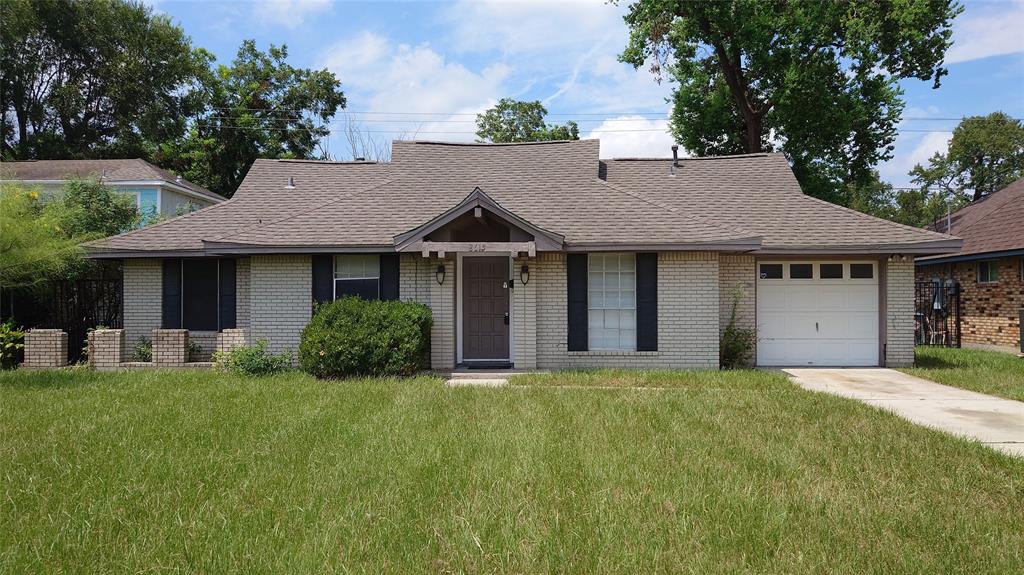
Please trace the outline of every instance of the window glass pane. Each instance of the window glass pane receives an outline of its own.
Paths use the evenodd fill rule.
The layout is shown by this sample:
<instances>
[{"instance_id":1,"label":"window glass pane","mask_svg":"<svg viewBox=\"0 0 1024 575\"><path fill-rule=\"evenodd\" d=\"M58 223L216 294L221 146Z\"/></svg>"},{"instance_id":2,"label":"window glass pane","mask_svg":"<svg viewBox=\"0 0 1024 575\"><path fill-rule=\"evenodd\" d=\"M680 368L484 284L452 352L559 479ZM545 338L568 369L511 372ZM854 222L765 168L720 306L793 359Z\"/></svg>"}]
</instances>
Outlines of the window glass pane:
<instances>
[{"instance_id":1,"label":"window glass pane","mask_svg":"<svg viewBox=\"0 0 1024 575\"><path fill-rule=\"evenodd\" d=\"M760 264L760 279L782 279L783 264Z\"/></svg>"},{"instance_id":2,"label":"window glass pane","mask_svg":"<svg viewBox=\"0 0 1024 575\"><path fill-rule=\"evenodd\" d=\"M998 262L991 261L979 262L979 281L990 283L998 281Z\"/></svg>"},{"instance_id":3,"label":"window glass pane","mask_svg":"<svg viewBox=\"0 0 1024 575\"><path fill-rule=\"evenodd\" d=\"M591 254L588 258L588 276L589 338L590 348L594 350L631 350L635 348L635 254Z\"/></svg>"},{"instance_id":4,"label":"window glass pane","mask_svg":"<svg viewBox=\"0 0 1024 575\"><path fill-rule=\"evenodd\" d=\"M813 264L790 264L790 279L812 279L813 275Z\"/></svg>"},{"instance_id":5,"label":"window glass pane","mask_svg":"<svg viewBox=\"0 0 1024 575\"><path fill-rule=\"evenodd\" d=\"M820 264L819 269L819 273L820 279L843 279L843 264Z\"/></svg>"},{"instance_id":6,"label":"window glass pane","mask_svg":"<svg viewBox=\"0 0 1024 575\"><path fill-rule=\"evenodd\" d=\"M854 263L850 265L850 279L871 279L873 276L873 264L867 263Z\"/></svg>"},{"instance_id":7,"label":"window glass pane","mask_svg":"<svg viewBox=\"0 0 1024 575\"><path fill-rule=\"evenodd\" d=\"M335 279L356 279L379 278L379 256L375 254L348 254L335 256Z\"/></svg>"},{"instance_id":8,"label":"window glass pane","mask_svg":"<svg viewBox=\"0 0 1024 575\"><path fill-rule=\"evenodd\" d=\"M195 331L218 331L218 263L216 259L198 258L184 258L182 262L182 328Z\"/></svg>"},{"instance_id":9,"label":"window glass pane","mask_svg":"<svg viewBox=\"0 0 1024 575\"><path fill-rule=\"evenodd\" d=\"M367 300L372 300L379 299L379 280L375 279L355 279L351 280L336 280L335 285L335 299L347 296L355 296Z\"/></svg>"}]
</instances>

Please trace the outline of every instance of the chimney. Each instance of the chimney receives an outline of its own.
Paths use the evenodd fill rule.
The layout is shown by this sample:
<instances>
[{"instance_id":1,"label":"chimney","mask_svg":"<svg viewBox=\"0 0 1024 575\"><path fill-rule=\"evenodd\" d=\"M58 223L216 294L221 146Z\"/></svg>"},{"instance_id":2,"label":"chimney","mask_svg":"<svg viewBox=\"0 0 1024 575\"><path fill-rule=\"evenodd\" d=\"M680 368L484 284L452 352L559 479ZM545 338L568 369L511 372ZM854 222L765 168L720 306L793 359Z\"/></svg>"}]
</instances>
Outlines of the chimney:
<instances>
[{"instance_id":1,"label":"chimney","mask_svg":"<svg viewBox=\"0 0 1024 575\"><path fill-rule=\"evenodd\" d=\"M289 176L288 181L285 187L285 189L294 189L295 187L294 178L291 176Z\"/></svg>"}]
</instances>

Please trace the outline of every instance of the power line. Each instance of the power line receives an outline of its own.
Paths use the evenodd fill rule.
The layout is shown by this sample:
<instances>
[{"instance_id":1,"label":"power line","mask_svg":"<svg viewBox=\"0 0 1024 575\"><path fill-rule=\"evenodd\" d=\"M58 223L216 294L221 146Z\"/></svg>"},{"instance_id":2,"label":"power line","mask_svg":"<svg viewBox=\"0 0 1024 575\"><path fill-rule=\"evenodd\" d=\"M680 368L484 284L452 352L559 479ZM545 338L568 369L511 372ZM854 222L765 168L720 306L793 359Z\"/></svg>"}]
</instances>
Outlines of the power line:
<instances>
[{"instance_id":1,"label":"power line","mask_svg":"<svg viewBox=\"0 0 1024 575\"><path fill-rule=\"evenodd\" d=\"M244 126L209 124L196 124L196 127L209 129L283 131L293 130L311 132L315 130L330 129L330 126L338 124L328 124L322 127L312 129L299 126L288 127L284 126ZM460 134L475 135L477 131L457 130L417 130L413 129L399 130L374 130L360 130L364 133L397 134ZM668 129L656 128L652 129L640 128L602 129L592 128L591 132L604 133L627 133L650 132L664 132ZM896 131L902 133L949 133L949 130L902 129Z\"/></svg>"}]
</instances>

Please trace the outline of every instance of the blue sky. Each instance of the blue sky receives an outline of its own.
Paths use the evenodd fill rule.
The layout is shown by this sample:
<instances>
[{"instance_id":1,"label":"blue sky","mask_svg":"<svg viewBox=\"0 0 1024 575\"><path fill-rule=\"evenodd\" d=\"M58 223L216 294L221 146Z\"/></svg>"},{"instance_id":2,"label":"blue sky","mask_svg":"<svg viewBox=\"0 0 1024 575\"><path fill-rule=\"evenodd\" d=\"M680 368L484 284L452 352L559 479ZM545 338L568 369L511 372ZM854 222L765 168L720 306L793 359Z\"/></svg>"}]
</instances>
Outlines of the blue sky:
<instances>
[{"instance_id":1,"label":"blue sky","mask_svg":"<svg viewBox=\"0 0 1024 575\"><path fill-rule=\"evenodd\" d=\"M332 69L339 77L348 98L348 111L338 117L327 149L339 159L351 156L342 127L351 120L383 143L399 137L444 140L473 140L473 115L503 97L543 100L555 122L573 119L580 124L582 137L600 137L603 157L670 155L671 138L664 131L671 85L656 83L650 73L615 61L625 42L624 8L597 1L554 2L453 0L446 2L333 2L329 0L277 0L250 2L148 0L182 27L197 45L211 50L221 63L230 61L242 39L254 38L260 46L287 44L292 65ZM956 122L942 119L1000 111L1024 118L1024 1L965 2L965 10L954 24L954 45L947 54L949 73L938 90L932 90L930 81L904 80L907 105L893 160L879 166L883 178L899 186L908 185L907 170L944 147Z\"/></svg>"}]
</instances>

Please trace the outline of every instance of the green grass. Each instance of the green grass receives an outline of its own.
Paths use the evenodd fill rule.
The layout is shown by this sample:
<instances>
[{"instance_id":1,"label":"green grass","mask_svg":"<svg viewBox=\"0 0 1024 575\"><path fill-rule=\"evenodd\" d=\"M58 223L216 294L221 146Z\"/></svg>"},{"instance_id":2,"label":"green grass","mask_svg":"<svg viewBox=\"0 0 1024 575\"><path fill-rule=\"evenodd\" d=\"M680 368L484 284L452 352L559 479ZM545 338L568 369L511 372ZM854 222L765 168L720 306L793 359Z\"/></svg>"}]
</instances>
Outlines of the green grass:
<instances>
[{"instance_id":1,"label":"green grass","mask_svg":"<svg viewBox=\"0 0 1024 575\"><path fill-rule=\"evenodd\" d=\"M714 370L669 371L616 370L581 370L513 376L510 381L513 385L530 386L565 387L636 388L652 388L706 390L717 389L728 391L759 391L789 389L791 385L786 378L777 373L751 370L739 371Z\"/></svg>"},{"instance_id":2,"label":"green grass","mask_svg":"<svg viewBox=\"0 0 1024 575\"><path fill-rule=\"evenodd\" d=\"M293 374L252 381L210 372L144 372L109 374L75 371L0 374L0 573L118 572L389 573L571 572L580 573L838 572L1009 573L1024 570L1024 461L924 428L850 400L801 390L773 373L645 375L663 383L686 381L676 389L588 389L527 386L446 389L438 378L328 382ZM566 374L566 382L601 375Z\"/></svg>"},{"instance_id":3,"label":"green grass","mask_svg":"<svg viewBox=\"0 0 1024 575\"><path fill-rule=\"evenodd\" d=\"M959 349L919 347L915 351L916 367L901 370L907 373L932 380L943 384L1020 401L1024 401L1024 358L1018 357L1014 354L972 349Z\"/></svg>"}]
</instances>

